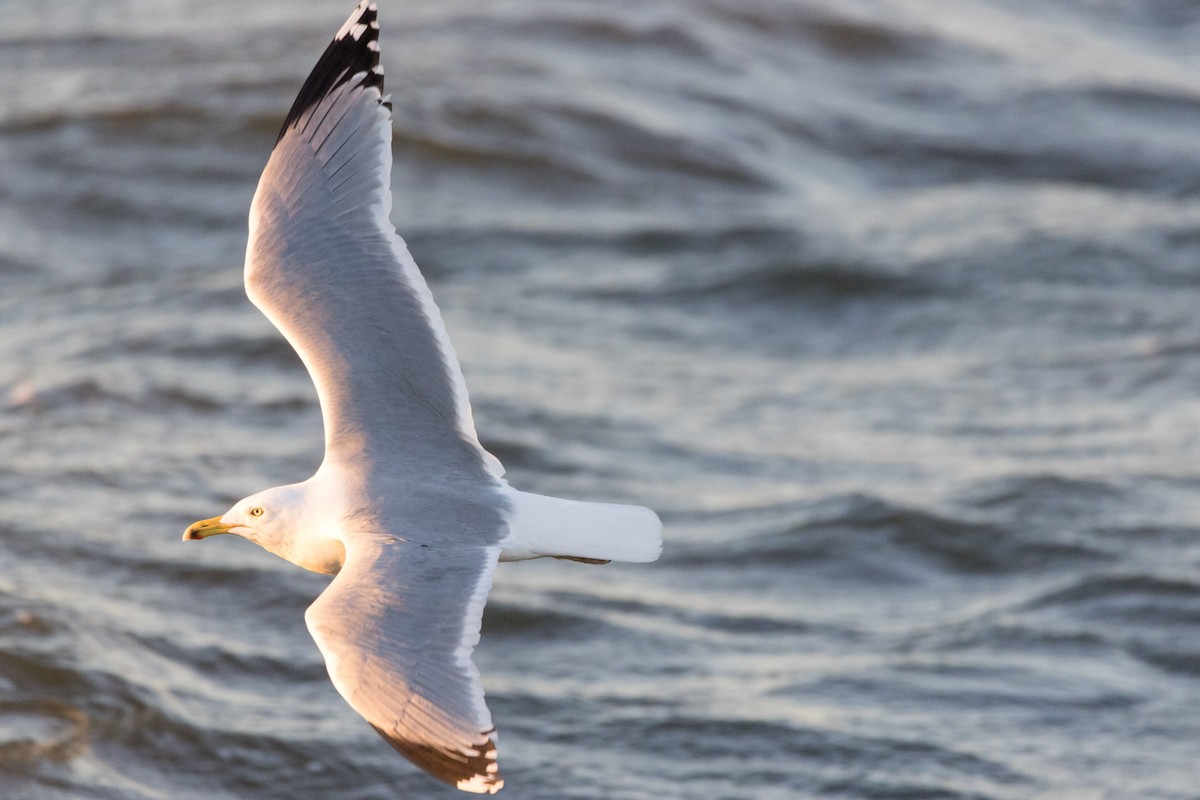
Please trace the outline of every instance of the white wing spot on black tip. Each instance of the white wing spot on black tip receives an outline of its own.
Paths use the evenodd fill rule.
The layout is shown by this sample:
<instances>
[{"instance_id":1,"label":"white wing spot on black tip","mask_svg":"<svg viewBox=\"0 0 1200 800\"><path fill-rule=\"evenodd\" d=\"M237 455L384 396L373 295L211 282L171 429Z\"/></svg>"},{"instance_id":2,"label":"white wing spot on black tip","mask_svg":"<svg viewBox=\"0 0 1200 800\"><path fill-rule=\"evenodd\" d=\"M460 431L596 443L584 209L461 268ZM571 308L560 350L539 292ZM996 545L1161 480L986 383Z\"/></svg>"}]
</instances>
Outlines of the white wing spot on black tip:
<instances>
[{"instance_id":1,"label":"white wing spot on black tip","mask_svg":"<svg viewBox=\"0 0 1200 800\"><path fill-rule=\"evenodd\" d=\"M378 89L382 95L384 80L384 74L382 68L377 66L371 69L363 79L360 85L365 88L370 87L374 87Z\"/></svg>"}]
</instances>

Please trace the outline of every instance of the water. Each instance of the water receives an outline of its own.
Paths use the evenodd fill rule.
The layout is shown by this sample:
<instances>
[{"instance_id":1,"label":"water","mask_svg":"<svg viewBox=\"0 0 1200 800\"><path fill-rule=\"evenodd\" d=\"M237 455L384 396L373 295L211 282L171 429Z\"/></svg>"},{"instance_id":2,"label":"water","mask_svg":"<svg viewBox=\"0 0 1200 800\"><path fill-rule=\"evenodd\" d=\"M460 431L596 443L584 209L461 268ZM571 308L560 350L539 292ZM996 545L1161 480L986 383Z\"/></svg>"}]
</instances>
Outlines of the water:
<instances>
[{"instance_id":1,"label":"water","mask_svg":"<svg viewBox=\"0 0 1200 800\"><path fill-rule=\"evenodd\" d=\"M525 490L654 506L667 522L667 551L656 566L520 563L499 568L477 658L499 730L507 798L948 798L1200 798L1200 271L1200 8L1190 2L761 0L382 2L383 54L396 109L395 220L431 282L464 365L482 438ZM316 395L295 356L241 294L246 209L283 113L351 2L80 0L57 4L5 0L0 19L0 798L15 800L454 797L393 753L334 693L301 616L325 583L239 540L181 544L181 528L260 488L307 477L322 455Z\"/></svg>"}]
</instances>

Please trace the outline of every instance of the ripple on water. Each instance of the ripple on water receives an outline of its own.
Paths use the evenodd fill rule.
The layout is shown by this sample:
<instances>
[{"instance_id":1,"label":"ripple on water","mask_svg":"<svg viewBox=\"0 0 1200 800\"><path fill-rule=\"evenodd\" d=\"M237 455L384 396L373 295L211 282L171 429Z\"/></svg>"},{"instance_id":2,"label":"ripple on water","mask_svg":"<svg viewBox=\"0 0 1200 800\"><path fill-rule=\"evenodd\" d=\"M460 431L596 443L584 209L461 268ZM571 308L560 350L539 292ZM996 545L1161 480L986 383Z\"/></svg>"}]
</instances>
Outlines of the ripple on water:
<instances>
[{"instance_id":1,"label":"ripple on water","mask_svg":"<svg viewBox=\"0 0 1200 800\"><path fill-rule=\"evenodd\" d=\"M0 702L0 769L8 769L28 767L47 760L66 761L77 755L86 747L89 723L88 715L81 708L50 698L39 698L25 701L5 700Z\"/></svg>"},{"instance_id":2,"label":"ripple on water","mask_svg":"<svg viewBox=\"0 0 1200 800\"><path fill-rule=\"evenodd\" d=\"M976 519L965 519L899 505L871 496L853 495L804 513L804 520L778 523L770 529L733 541L696 549L681 558L691 563L719 566L736 557L740 564L781 568L832 566L907 581L915 570L980 575L1002 575L1104 563L1109 554L1088 542L1056 541L1048 537L1024 535L1021 530Z\"/></svg>"},{"instance_id":3,"label":"ripple on water","mask_svg":"<svg viewBox=\"0 0 1200 800\"><path fill-rule=\"evenodd\" d=\"M1072 582L1069 586L1047 592L1029 603L1029 609L1069 609L1076 614L1105 621L1153 625L1200 625L1200 583L1184 578L1145 574L1099 574L1087 576Z\"/></svg>"},{"instance_id":4,"label":"ripple on water","mask_svg":"<svg viewBox=\"0 0 1200 800\"><path fill-rule=\"evenodd\" d=\"M1028 603L1025 610L1031 613L1069 619L1082 629L1105 637L1118 645L1131 656L1159 670L1176 675L1200 676L1200 648L1190 634L1200 623L1200 585L1189 577L1128 573L1100 573L1073 580L1066 586L1046 591Z\"/></svg>"},{"instance_id":5,"label":"ripple on water","mask_svg":"<svg viewBox=\"0 0 1200 800\"><path fill-rule=\"evenodd\" d=\"M560 609L530 608L515 605L492 599L484 608L483 630L488 639L500 640L505 638L561 641L588 640L610 632L611 625L588 615L571 613Z\"/></svg>"},{"instance_id":6,"label":"ripple on water","mask_svg":"<svg viewBox=\"0 0 1200 800\"><path fill-rule=\"evenodd\" d=\"M866 788L855 780L871 774L884 781L895 781L896 797L962 797L956 787L984 783L1021 787L1031 779L1008 766L984 756L922 740L859 735L829 729L797 726L758 720L643 714L609 721L603 726L641 755L669 759L669 763L704 764L716 774L740 774L739 780L760 786L788 785L818 791L837 785L856 786L855 797ZM922 783L908 783L903 776L921 776Z\"/></svg>"}]
</instances>

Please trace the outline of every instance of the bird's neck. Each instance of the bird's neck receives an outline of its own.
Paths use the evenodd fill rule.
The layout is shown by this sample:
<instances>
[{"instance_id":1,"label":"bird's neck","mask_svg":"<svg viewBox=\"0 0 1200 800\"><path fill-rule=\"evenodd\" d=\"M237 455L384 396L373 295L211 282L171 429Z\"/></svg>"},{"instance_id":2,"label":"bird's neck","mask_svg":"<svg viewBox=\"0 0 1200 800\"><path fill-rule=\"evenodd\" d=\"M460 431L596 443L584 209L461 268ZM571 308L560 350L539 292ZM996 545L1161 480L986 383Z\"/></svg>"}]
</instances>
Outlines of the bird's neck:
<instances>
[{"instance_id":1,"label":"bird's neck","mask_svg":"<svg viewBox=\"0 0 1200 800\"><path fill-rule=\"evenodd\" d=\"M271 551L294 564L310 571L331 575L335 575L340 571L345 559L345 547L339 538L314 535L296 535L282 548L288 552Z\"/></svg>"},{"instance_id":2,"label":"bird's neck","mask_svg":"<svg viewBox=\"0 0 1200 800\"><path fill-rule=\"evenodd\" d=\"M264 549L294 564L310 571L333 575L337 574L345 560L345 548L340 538L344 504L341 492L336 491L337 479L329 480L322 470L308 480L288 488L293 490L293 507L286 534L270 541L257 541Z\"/></svg>"}]
</instances>

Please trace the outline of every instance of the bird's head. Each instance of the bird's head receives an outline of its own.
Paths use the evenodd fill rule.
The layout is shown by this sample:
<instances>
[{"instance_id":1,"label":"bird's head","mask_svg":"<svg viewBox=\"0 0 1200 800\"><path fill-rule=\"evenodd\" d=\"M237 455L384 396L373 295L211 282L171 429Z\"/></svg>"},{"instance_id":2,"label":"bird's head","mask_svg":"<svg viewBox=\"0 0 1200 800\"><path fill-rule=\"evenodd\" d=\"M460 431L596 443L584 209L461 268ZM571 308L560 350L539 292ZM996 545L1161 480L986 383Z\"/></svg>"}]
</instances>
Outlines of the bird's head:
<instances>
[{"instance_id":1,"label":"bird's head","mask_svg":"<svg viewBox=\"0 0 1200 800\"><path fill-rule=\"evenodd\" d=\"M198 540L221 534L235 534L257 543L274 552L275 544L289 538L296 528L301 508L298 486L285 486L270 489L250 496L238 502L225 514L193 523L184 533L183 540Z\"/></svg>"}]
</instances>

